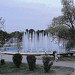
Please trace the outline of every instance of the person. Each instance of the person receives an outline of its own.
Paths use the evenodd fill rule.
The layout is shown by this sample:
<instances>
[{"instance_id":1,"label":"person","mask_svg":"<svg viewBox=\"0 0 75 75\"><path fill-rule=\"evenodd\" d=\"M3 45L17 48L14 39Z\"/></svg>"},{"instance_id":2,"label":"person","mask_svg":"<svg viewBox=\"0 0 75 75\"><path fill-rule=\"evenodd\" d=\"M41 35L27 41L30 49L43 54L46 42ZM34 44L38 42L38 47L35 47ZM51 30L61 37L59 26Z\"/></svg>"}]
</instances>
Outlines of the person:
<instances>
[{"instance_id":1,"label":"person","mask_svg":"<svg viewBox=\"0 0 75 75\"><path fill-rule=\"evenodd\" d=\"M53 51L53 56L55 60L55 55L56 51Z\"/></svg>"},{"instance_id":2,"label":"person","mask_svg":"<svg viewBox=\"0 0 75 75\"><path fill-rule=\"evenodd\" d=\"M55 56L55 60L57 63L58 59L58 55L56 51Z\"/></svg>"}]
</instances>

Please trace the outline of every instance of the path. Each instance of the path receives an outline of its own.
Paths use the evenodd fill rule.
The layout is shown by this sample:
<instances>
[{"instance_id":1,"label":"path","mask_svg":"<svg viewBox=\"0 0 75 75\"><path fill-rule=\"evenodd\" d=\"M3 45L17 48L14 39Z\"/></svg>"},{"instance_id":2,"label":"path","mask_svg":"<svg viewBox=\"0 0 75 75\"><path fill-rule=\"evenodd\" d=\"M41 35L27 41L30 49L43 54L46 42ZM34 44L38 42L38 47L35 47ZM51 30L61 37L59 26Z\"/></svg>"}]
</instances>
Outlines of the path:
<instances>
[{"instance_id":1,"label":"path","mask_svg":"<svg viewBox=\"0 0 75 75\"><path fill-rule=\"evenodd\" d=\"M54 62L54 66L59 66L70 67L74 68L74 72L70 75L75 75L75 62L73 61L64 61L66 62L62 61L57 61L59 62Z\"/></svg>"}]
</instances>

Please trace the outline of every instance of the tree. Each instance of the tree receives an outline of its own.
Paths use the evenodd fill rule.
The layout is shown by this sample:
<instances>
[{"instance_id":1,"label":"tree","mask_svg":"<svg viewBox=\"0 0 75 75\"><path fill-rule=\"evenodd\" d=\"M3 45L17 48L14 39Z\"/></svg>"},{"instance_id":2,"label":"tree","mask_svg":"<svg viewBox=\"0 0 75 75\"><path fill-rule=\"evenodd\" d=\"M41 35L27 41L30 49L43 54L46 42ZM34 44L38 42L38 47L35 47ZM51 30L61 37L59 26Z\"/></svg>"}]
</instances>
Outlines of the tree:
<instances>
[{"instance_id":1,"label":"tree","mask_svg":"<svg viewBox=\"0 0 75 75\"><path fill-rule=\"evenodd\" d=\"M58 25L56 24L61 25L65 25L69 28L72 28L73 30L74 26L75 22L74 24L75 18L75 8L73 2L74 4L73 0L62 0L62 6L63 4L62 13L63 15L57 17L53 19L52 24L54 25Z\"/></svg>"},{"instance_id":2,"label":"tree","mask_svg":"<svg viewBox=\"0 0 75 75\"><path fill-rule=\"evenodd\" d=\"M0 30L0 47L4 45L6 41L7 41L11 38L10 33L9 35L6 31ZM6 40L5 41L5 39L6 39Z\"/></svg>"},{"instance_id":3,"label":"tree","mask_svg":"<svg viewBox=\"0 0 75 75\"><path fill-rule=\"evenodd\" d=\"M63 25L63 26L66 26L67 29L68 31L68 36L65 39L67 39L68 40L68 43L66 44L66 49L68 47L67 45L68 45L68 43L69 43L70 46L69 46L70 48L69 49L72 47L74 47L75 46L75 42L72 42L72 41L75 41L75 6L74 6L74 1L73 0L62 0L62 5L63 5L63 8L62 8L62 15L61 16L56 17L52 20L52 28L54 29L55 28L59 26L61 27ZM59 34L60 35L60 39L62 35L60 35L60 34L63 33L64 31L61 31L61 33L58 31L57 34ZM67 35L64 35L64 37ZM56 33L55 31L54 33ZM66 34L64 33L64 34ZM51 28L51 27L50 27ZM66 31L67 32L67 31ZM56 35L56 34L55 34ZM58 35L57 35L58 36ZM62 38L63 38L63 37Z\"/></svg>"}]
</instances>

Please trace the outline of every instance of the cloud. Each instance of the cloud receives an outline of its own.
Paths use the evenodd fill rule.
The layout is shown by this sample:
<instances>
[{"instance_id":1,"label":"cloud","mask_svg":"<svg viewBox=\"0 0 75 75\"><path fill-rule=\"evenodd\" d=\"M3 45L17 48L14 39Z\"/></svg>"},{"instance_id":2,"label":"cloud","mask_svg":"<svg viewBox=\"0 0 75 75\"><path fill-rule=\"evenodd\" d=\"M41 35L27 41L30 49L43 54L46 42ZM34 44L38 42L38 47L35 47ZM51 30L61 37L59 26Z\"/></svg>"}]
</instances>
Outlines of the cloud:
<instances>
[{"instance_id":1,"label":"cloud","mask_svg":"<svg viewBox=\"0 0 75 75\"><path fill-rule=\"evenodd\" d=\"M8 0L2 0L0 3L0 16L4 17L6 21L5 26L6 31L11 31L20 30L24 30L27 28L31 29L29 28L40 29L45 29L46 28L48 24L50 24L51 21L53 17L57 16L61 14L61 7L59 4L56 8L56 6L52 6L52 3L50 7L49 4L47 6L48 1L49 1L51 0L47 0L47 3L46 0L41 0L41 3L40 0L34 0L36 1L32 0L34 1L30 0L10 0L12 1ZM28 2L25 1L30 1Z\"/></svg>"}]
</instances>

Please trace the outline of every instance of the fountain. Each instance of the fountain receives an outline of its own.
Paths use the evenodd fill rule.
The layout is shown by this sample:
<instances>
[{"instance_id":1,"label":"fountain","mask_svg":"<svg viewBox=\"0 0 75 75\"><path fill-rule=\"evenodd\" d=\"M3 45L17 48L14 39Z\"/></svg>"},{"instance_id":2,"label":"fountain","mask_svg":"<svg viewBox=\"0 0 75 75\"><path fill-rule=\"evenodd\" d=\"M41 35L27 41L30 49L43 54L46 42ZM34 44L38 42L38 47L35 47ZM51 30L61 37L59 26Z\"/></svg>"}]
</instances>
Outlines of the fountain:
<instances>
[{"instance_id":1,"label":"fountain","mask_svg":"<svg viewBox=\"0 0 75 75\"><path fill-rule=\"evenodd\" d=\"M25 52L45 52L49 51L47 52L51 51L51 52L55 51L60 52L59 48L60 50L60 47L59 47L56 37L53 41L53 38L50 34L46 35L43 34L45 33L39 33L39 37L37 34L38 33L33 33L33 34L26 32L25 32L23 36L23 41L22 39L23 45L23 47L22 51Z\"/></svg>"},{"instance_id":2,"label":"fountain","mask_svg":"<svg viewBox=\"0 0 75 75\"><path fill-rule=\"evenodd\" d=\"M20 52L53 52L53 51L57 51L57 52L66 51L62 49L62 45L58 45L58 42L56 38L54 40L53 37L49 33L48 35L44 35L44 32L43 33L39 33L39 35L36 32L33 32L32 34L28 32L25 32L23 33L22 42L21 44L22 49L20 49ZM4 47L5 47L5 45L7 46L7 43L8 45L11 45L11 49L10 48L8 48L9 46L5 48L6 49L6 51L12 51L13 52L13 51L15 52L15 51L19 51L17 50L18 48L17 48L17 42L16 42L16 38L11 38L8 42L6 42L6 44L4 45ZM16 50L13 49L16 49ZM60 50L62 50L60 51ZM16 42L16 43L15 42ZM18 44L19 44L19 43ZM60 43L61 44L61 43ZM20 46L20 45L19 45ZM19 47L20 48L20 47Z\"/></svg>"}]
</instances>

